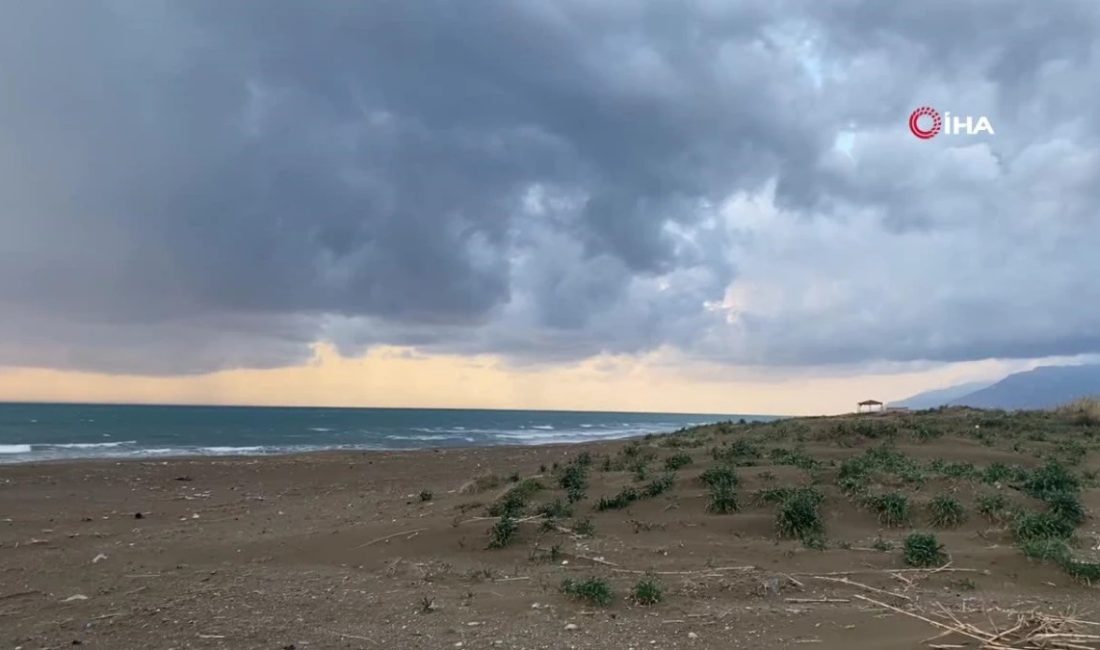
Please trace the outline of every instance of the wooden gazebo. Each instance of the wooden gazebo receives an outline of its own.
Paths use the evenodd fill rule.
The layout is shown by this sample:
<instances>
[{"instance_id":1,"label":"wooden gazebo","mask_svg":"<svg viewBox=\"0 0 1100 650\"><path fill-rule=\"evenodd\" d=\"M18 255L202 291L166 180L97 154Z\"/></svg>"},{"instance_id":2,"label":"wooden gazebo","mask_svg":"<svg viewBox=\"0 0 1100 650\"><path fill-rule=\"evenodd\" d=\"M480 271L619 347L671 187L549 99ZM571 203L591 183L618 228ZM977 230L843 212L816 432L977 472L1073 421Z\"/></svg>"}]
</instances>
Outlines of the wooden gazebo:
<instances>
[{"instance_id":1,"label":"wooden gazebo","mask_svg":"<svg viewBox=\"0 0 1100 650\"><path fill-rule=\"evenodd\" d=\"M873 399L869 399L858 402L857 409L857 413L881 412L884 406L883 402Z\"/></svg>"}]
</instances>

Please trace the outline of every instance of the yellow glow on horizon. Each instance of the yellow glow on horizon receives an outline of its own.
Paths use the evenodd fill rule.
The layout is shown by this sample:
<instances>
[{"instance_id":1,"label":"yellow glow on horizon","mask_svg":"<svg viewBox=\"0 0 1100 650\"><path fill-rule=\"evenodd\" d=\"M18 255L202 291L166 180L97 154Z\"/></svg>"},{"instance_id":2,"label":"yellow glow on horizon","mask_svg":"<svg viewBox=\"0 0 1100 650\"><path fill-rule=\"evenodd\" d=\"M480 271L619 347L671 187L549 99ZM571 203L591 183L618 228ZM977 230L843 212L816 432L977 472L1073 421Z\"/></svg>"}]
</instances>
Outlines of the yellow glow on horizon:
<instances>
[{"instance_id":1,"label":"yellow glow on horizon","mask_svg":"<svg viewBox=\"0 0 1100 650\"><path fill-rule=\"evenodd\" d=\"M918 372L816 378L804 377L762 381L729 378L733 372L701 365L696 370L659 363L652 357L600 357L569 365L546 367L517 367L492 356L421 355L402 348L379 348L358 358L341 357L332 347L320 344L311 363L300 366L266 370L240 369L190 376L150 377L30 368L0 369L0 401L39 401L330 406L494 408L766 414L825 414L851 411L857 400L870 397L888 400L990 373L996 364L989 362Z\"/></svg>"}]
</instances>

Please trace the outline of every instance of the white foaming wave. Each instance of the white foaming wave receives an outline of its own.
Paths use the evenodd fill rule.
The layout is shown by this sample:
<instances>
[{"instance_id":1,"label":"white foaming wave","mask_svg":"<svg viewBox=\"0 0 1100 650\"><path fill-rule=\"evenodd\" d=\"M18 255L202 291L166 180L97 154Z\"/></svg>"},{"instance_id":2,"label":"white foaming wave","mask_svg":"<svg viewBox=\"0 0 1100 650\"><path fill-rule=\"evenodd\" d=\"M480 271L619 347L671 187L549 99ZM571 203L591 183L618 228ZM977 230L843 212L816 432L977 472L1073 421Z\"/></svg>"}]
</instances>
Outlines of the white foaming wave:
<instances>
[{"instance_id":1,"label":"white foaming wave","mask_svg":"<svg viewBox=\"0 0 1100 650\"><path fill-rule=\"evenodd\" d=\"M550 425L533 425L529 428L543 430L554 430L555 428L554 426Z\"/></svg>"},{"instance_id":2,"label":"white foaming wave","mask_svg":"<svg viewBox=\"0 0 1100 650\"><path fill-rule=\"evenodd\" d=\"M232 446L213 446L211 447L200 447L196 450L201 453L218 454L245 454L263 451L271 448L266 448L262 446L242 446L238 447Z\"/></svg>"},{"instance_id":3,"label":"white foaming wave","mask_svg":"<svg viewBox=\"0 0 1100 650\"><path fill-rule=\"evenodd\" d=\"M650 433L656 433L668 430L662 427L639 425L631 427L611 429L589 429L557 430L552 433L536 432L530 430L500 431L495 433L494 437L498 440L527 445L534 445L552 443L575 443L619 439L640 436Z\"/></svg>"},{"instance_id":4,"label":"white foaming wave","mask_svg":"<svg viewBox=\"0 0 1100 650\"><path fill-rule=\"evenodd\" d=\"M116 442L94 443L36 443L36 446L57 448L66 449L84 449L111 448L126 445L132 445L137 444L137 441L114 441Z\"/></svg>"},{"instance_id":5,"label":"white foaming wave","mask_svg":"<svg viewBox=\"0 0 1100 650\"><path fill-rule=\"evenodd\" d=\"M329 432L333 431L333 429L329 427L309 427L310 432L311 431L318 432Z\"/></svg>"},{"instance_id":6,"label":"white foaming wave","mask_svg":"<svg viewBox=\"0 0 1100 650\"><path fill-rule=\"evenodd\" d=\"M31 445L27 444L0 444L0 454L17 454L30 453L32 449Z\"/></svg>"}]
</instances>

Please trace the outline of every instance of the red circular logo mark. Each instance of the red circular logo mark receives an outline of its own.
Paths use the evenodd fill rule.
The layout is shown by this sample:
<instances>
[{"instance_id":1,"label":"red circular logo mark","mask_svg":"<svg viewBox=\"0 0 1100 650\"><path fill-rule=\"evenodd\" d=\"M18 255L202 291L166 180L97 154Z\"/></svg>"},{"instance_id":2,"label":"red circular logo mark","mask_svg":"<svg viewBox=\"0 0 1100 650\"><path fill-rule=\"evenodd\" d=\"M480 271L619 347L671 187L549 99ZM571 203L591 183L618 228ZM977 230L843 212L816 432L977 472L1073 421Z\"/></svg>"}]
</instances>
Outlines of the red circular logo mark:
<instances>
[{"instance_id":1,"label":"red circular logo mark","mask_svg":"<svg viewBox=\"0 0 1100 650\"><path fill-rule=\"evenodd\" d=\"M940 114L934 108L927 106L922 106L913 111L909 118L909 128L913 135L921 139L929 139L940 133L942 126L942 120ZM932 122L931 127L927 129L922 129L919 122L921 118L926 116L931 118Z\"/></svg>"}]
</instances>

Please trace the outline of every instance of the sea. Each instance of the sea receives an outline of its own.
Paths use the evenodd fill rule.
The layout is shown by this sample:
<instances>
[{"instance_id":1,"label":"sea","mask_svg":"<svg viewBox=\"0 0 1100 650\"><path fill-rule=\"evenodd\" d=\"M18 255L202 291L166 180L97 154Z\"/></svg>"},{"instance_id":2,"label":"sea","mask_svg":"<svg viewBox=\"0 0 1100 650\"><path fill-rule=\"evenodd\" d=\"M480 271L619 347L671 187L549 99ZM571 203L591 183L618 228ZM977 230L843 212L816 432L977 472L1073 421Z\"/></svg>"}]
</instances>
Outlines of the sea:
<instances>
[{"instance_id":1,"label":"sea","mask_svg":"<svg viewBox=\"0 0 1100 650\"><path fill-rule=\"evenodd\" d=\"M10 403L0 403L0 463L89 458L146 458L190 456L263 455L333 450L393 450L443 447L571 443L624 438L671 431L688 426L725 420L770 420L775 418L759 415L457 409L268 407Z\"/></svg>"}]
</instances>

